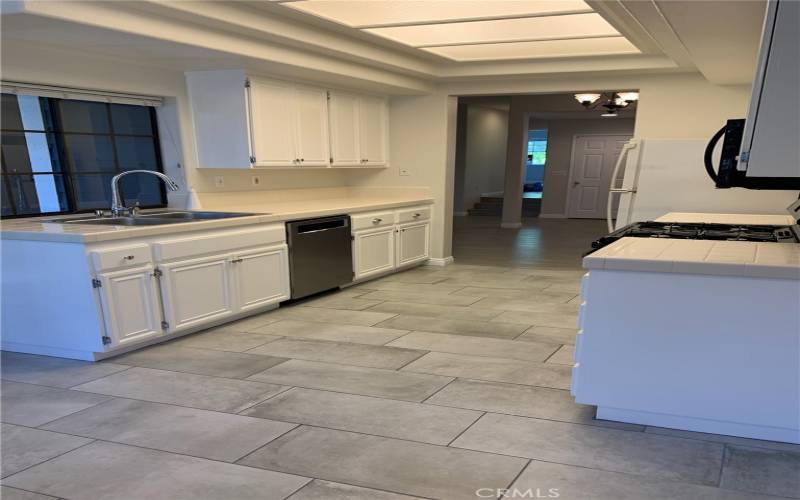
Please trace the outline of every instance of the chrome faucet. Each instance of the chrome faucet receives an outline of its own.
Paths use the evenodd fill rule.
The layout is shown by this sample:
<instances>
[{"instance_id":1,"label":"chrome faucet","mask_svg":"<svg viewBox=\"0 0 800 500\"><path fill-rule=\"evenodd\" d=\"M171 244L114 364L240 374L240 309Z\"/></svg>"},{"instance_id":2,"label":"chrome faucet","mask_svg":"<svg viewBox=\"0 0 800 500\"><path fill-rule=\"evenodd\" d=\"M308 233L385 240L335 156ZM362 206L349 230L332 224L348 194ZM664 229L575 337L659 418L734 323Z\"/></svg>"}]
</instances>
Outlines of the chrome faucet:
<instances>
[{"instance_id":1,"label":"chrome faucet","mask_svg":"<svg viewBox=\"0 0 800 500\"><path fill-rule=\"evenodd\" d=\"M136 173L143 173L155 175L164 181L164 182L171 191L175 191L179 190L179 185L170 177L160 172L149 170L130 170L118 174L113 177L111 181L112 200L111 209L111 215L117 217L127 213L133 215L135 215L137 207L129 208L122 206L120 199L119 188L119 179L126 175Z\"/></svg>"}]
</instances>

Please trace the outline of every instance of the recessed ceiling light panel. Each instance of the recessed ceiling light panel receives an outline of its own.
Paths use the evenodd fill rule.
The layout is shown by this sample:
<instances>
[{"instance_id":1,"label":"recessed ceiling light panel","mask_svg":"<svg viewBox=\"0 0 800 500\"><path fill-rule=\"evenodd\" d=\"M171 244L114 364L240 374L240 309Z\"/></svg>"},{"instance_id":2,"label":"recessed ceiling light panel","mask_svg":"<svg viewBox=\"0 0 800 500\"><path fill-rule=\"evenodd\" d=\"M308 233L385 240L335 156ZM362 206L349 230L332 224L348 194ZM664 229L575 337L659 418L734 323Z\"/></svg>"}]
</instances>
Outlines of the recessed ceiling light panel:
<instances>
[{"instance_id":1,"label":"recessed ceiling light panel","mask_svg":"<svg viewBox=\"0 0 800 500\"><path fill-rule=\"evenodd\" d=\"M641 52L623 36L611 38L602 38L544 41L449 46L435 47L421 49L458 61L472 61L571 57L626 54L637 54Z\"/></svg>"},{"instance_id":2,"label":"recessed ceiling light panel","mask_svg":"<svg viewBox=\"0 0 800 500\"><path fill-rule=\"evenodd\" d=\"M583 0L449 0L445 1L417 0L305 0L301 1L283 2L284 6L311 14L352 27L375 27L380 26L450 22L460 20L545 15L564 13L593 12Z\"/></svg>"},{"instance_id":3,"label":"recessed ceiling light panel","mask_svg":"<svg viewBox=\"0 0 800 500\"><path fill-rule=\"evenodd\" d=\"M445 24L433 24L366 29L365 31L408 45L419 47L521 41L618 36L619 32L597 13L571 15L464 22Z\"/></svg>"}]
</instances>

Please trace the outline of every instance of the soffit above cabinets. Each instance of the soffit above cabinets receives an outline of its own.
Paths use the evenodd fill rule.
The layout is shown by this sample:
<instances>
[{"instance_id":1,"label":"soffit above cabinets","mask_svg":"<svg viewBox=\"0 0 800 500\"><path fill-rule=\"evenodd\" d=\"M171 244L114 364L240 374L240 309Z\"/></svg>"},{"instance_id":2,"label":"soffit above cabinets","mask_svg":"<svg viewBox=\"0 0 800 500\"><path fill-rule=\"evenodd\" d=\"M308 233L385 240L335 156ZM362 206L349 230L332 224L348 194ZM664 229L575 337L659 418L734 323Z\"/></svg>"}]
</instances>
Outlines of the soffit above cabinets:
<instances>
[{"instance_id":1,"label":"soffit above cabinets","mask_svg":"<svg viewBox=\"0 0 800 500\"><path fill-rule=\"evenodd\" d=\"M485 61L519 59L561 58L629 54L640 54L640 50L586 3L580 0L547 1L543 0L455 0L441 1L419 0L375 0L368 2L356 0L294 0L275 2L287 8L330 21L428 53L437 55L454 61Z\"/></svg>"}]
</instances>

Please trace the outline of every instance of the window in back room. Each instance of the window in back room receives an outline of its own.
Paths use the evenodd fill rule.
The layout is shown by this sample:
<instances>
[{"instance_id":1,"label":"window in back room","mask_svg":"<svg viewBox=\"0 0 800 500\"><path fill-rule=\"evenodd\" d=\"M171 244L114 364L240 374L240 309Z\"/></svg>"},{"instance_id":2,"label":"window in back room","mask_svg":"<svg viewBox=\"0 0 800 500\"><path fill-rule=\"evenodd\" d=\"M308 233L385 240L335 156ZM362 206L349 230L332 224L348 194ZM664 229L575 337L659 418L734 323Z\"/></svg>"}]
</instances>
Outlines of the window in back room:
<instances>
[{"instance_id":1,"label":"window in back room","mask_svg":"<svg viewBox=\"0 0 800 500\"><path fill-rule=\"evenodd\" d=\"M0 144L2 217L10 217L81 212L109 208L111 203L110 180L116 173L135 169L163 171L160 155L155 109L150 106L88 101L3 93ZM127 176L119 184L124 203L129 206L138 203L142 208L162 207L166 205L166 193L158 180L150 176Z\"/></svg>"},{"instance_id":2,"label":"window in back room","mask_svg":"<svg viewBox=\"0 0 800 500\"><path fill-rule=\"evenodd\" d=\"M547 129L533 129L528 131L527 156L523 198L541 198L543 190L544 171L547 157Z\"/></svg>"}]
</instances>

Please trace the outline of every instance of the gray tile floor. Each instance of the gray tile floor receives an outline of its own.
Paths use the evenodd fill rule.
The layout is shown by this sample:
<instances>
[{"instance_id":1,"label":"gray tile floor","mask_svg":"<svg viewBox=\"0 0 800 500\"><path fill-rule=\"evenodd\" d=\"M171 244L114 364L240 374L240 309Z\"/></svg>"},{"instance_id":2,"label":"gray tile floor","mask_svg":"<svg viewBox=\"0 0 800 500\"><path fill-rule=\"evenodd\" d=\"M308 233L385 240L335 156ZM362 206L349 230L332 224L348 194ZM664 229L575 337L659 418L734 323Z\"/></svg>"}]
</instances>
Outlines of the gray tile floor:
<instances>
[{"instance_id":1,"label":"gray tile floor","mask_svg":"<svg viewBox=\"0 0 800 500\"><path fill-rule=\"evenodd\" d=\"M454 265L444 268L420 267L97 364L10 353L2 355L2 499L141 500L208 499L375 500L487 498L510 486L509 498L536 498L557 492L560 499L596 500L800 498L800 446L595 420L593 407L575 404L568 392L580 277L579 256L604 228L597 221L533 221L517 232L495 229L496 220L457 220Z\"/></svg>"}]
</instances>

